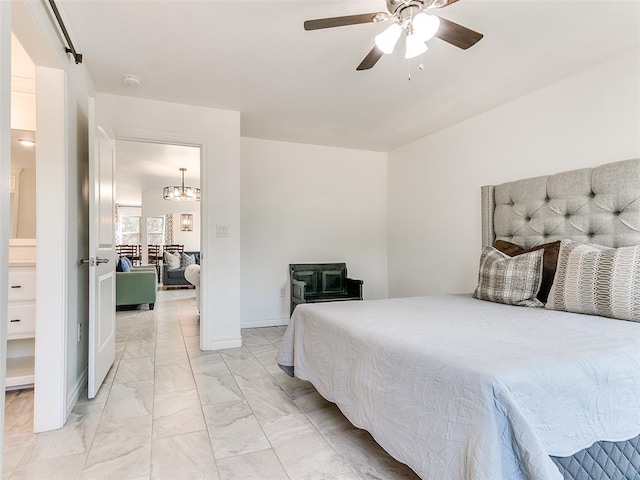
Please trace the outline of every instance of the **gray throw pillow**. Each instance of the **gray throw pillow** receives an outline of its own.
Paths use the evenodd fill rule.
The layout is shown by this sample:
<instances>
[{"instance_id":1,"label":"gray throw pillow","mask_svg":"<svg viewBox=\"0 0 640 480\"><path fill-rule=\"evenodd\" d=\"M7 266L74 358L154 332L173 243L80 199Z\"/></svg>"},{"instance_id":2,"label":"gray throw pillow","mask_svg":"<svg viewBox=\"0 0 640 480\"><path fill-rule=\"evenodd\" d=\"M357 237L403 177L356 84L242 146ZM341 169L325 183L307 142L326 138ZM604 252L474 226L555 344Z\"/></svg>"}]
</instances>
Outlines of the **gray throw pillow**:
<instances>
[{"instance_id":1,"label":"gray throw pillow","mask_svg":"<svg viewBox=\"0 0 640 480\"><path fill-rule=\"evenodd\" d=\"M195 256L193 255L186 254L182 252L180 254L181 261L180 262L180 267L187 267L187 266L195 264Z\"/></svg>"},{"instance_id":2,"label":"gray throw pillow","mask_svg":"<svg viewBox=\"0 0 640 480\"><path fill-rule=\"evenodd\" d=\"M582 244L568 240L563 240L560 249L556 275L545 307L549 309L604 316L640 322L640 246L634 246L603 250L597 246Z\"/></svg>"},{"instance_id":3,"label":"gray throw pillow","mask_svg":"<svg viewBox=\"0 0 640 480\"><path fill-rule=\"evenodd\" d=\"M542 307L545 305L536 297L541 285L543 266L543 249L511 257L490 246L486 246L483 250L480 261L478 284L473 296L478 299L518 306Z\"/></svg>"},{"instance_id":4,"label":"gray throw pillow","mask_svg":"<svg viewBox=\"0 0 640 480\"><path fill-rule=\"evenodd\" d=\"M181 264L181 258L179 253L165 252L164 253L164 262L167 266L169 269L173 269L180 268Z\"/></svg>"}]
</instances>

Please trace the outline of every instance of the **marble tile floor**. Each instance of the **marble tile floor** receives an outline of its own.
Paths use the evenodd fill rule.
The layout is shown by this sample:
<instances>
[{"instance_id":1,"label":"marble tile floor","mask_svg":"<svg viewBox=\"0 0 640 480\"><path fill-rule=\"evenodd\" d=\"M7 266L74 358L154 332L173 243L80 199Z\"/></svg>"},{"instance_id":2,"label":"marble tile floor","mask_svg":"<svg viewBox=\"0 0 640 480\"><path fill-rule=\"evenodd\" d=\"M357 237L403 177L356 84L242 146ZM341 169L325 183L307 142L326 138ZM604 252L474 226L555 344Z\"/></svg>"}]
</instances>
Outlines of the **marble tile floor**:
<instances>
[{"instance_id":1,"label":"marble tile floor","mask_svg":"<svg viewBox=\"0 0 640 480\"><path fill-rule=\"evenodd\" d=\"M214 352L200 352L198 321L193 290L160 290L156 309L117 312L116 360L96 398L89 401L84 391L63 429L39 434L32 434L33 390L7 392L3 478L13 480L169 479L268 480L374 480L419 479L408 467L394 460L365 431L354 428L336 406L323 399L310 383L288 377L276 366L275 358L285 327L242 329L243 348Z\"/></svg>"}]
</instances>

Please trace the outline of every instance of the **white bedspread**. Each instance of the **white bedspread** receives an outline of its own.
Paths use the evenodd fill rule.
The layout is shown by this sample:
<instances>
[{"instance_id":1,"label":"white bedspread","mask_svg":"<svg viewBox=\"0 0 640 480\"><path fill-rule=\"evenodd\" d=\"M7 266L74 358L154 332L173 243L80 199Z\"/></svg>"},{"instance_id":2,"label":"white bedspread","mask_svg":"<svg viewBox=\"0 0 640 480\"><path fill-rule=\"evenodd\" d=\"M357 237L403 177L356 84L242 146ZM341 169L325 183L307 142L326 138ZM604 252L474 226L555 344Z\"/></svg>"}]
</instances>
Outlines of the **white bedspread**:
<instances>
[{"instance_id":1,"label":"white bedspread","mask_svg":"<svg viewBox=\"0 0 640 480\"><path fill-rule=\"evenodd\" d=\"M306 305L297 306L283 340L277 363L295 367L295 376L310 381L325 398L337 404L354 425L367 429L391 455L412 467L424 480L485 479L559 479L563 478L548 456L569 456L599 440L620 441L640 435L640 324L607 318L504 305L476 300L468 296L442 296Z\"/></svg>"}]
</instances>

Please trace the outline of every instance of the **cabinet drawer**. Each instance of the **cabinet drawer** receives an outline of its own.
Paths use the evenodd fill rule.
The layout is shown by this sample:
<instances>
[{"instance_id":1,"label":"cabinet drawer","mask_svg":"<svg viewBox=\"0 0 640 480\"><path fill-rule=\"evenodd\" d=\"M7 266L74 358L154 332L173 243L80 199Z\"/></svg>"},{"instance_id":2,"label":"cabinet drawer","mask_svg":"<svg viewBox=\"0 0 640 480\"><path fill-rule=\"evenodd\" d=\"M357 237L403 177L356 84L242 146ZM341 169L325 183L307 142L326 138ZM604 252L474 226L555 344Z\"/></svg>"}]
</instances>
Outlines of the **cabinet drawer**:
<instances>
[{"instance_id":1,"label":"cabinet drawer","mask_svg":"<svg viewBox=\"0 0 640 480\"><path fill-rule=\"evenodd\" d=\"M31 267L15 267L9 268L8 275L8 284L9 288L8 297L8 301L35 300L36 296L36 279L35 268Z\"/></svg>"},{"instance_id":2,"label":"cabinet drawer","mask_svg":"<svg viewBox=\"0 0 640 480\"><path fill-rule=\"evenodd\" d=\"M35 304L27 304L20 305L8 305L8 324L7 333L9 337L18 335L21 336L35 335L35 321L36 313Z\"/></svg>"}]
</instances>

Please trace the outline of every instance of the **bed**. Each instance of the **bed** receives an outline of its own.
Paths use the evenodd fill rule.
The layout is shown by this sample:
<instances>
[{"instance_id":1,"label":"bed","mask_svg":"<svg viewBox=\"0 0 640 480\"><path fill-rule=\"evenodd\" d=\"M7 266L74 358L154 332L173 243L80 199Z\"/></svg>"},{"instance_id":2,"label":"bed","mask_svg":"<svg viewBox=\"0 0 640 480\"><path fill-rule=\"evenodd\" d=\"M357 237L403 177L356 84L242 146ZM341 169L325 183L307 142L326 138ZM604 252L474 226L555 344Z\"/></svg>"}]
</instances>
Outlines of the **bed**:
<instances>
[{"instance_id":1,"label":"bed","mask_svg":"<svg viewBox=\"0 0 640 480\"><path fill-rule=\"evenodd\" d=\"M398 460L408 464L422 479L518 479L543 480L640 479L640 323L601 316L514 306L478 300L468 295L437 296L302 306L296 309L284 337L277 363L300 379L309 380L324 397L336 404L353 424L369 431L380 445ZM510 241L526 247L564 239L616 248L640 244L640 160L632 160L482 188L483 243L490 246L496 239Z\"/></svg>"}]
</instances>

